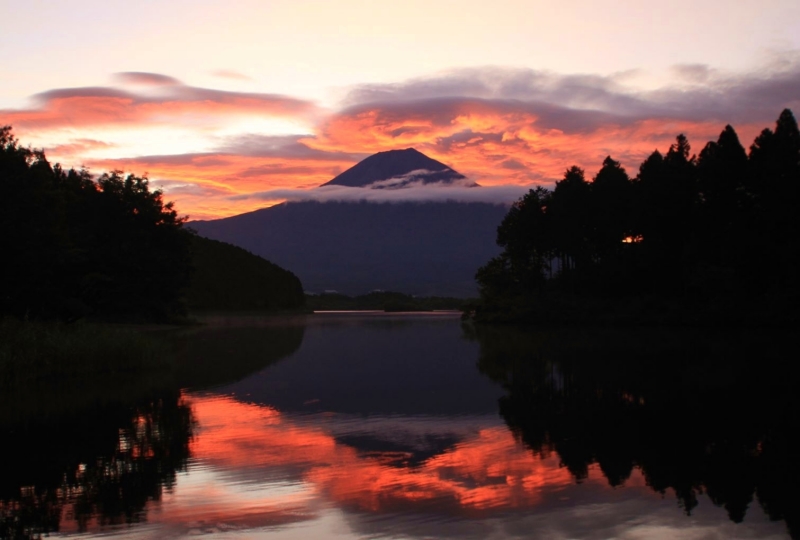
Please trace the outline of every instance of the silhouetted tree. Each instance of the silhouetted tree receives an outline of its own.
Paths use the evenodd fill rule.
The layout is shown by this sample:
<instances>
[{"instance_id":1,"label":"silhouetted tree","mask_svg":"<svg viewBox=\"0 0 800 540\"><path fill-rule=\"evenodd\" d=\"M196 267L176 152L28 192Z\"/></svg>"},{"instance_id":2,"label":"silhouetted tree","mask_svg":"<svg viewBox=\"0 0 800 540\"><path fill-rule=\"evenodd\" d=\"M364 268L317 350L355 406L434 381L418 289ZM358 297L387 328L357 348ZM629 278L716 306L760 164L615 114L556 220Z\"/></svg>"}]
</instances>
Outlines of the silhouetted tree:
<instances>
[{"instance_id":1,"label":"silhouetted tree","mask_svg":"<svg viewBox=\"0 0 800 540\"><path fill-rule=\"evenodd\" d=\"M763 282L768 280L783 286L794 284L797 278L799 250L798 239L800 232L800 217L796 207L800 193L800 134L794 115L787 109L782 112L776 123L775 132L765 128L750 147L750 188L755 199L757 215L755 221L762 243L762 272L760 278Z\"/></svg>"},{"instance_id":2,"label":"silhouetted tree","mask_svg":"<svg viewBox=\"0 0 800 540\"><path fill-rule=\"evenodd\" d=\"M651 287L676 290L684 283L686 271L685 250L691 234L697 197L695 178L695 158L689 156L690 146L685 136L679 135L665 157L656 151L641 166L637 179L638 195L636 203L639 212L638 225L642 237L644 252L647 258L646 267L653 277Z\"/></svg>"},{"instance_id":3,"label":"silhouetted tree","mask_svg":"<svg viewBox=\"0 0 800 540\"><path fill-rule=\"evenodd\" d=\"M702 206L708 220L702 225L714 227L729 228L738 211L742 210L746 202L744 196L747 179L747 155L734 129L728 124L720 135L717 142L709 142L702 150L697 161L698 185Z\"/></svg>"},{"instance_id":4,"label":"silhouetted tree","mask_svg":"<svg viewBox=\"0 0 800 540\"><path fill-rule=\"evenodd\" d=\"M736 283L743 277L736 269L746 263L748 244L752 244L750 226L752 199L746 191L748 163L746 153L732 127L727 125L716 142L708 142L700 153L697 162L697 188L699 192L698 214L693 241L690 247L690 258L695 265L692 282L696 293L703 294L732 293L736 288Z\"/></svg>"},{"instance_id":5,"label":"silhouetted tree","mask_svg":"<svg viewBox=\"0 0 800 540\"><path fill-rule=\"evenodd\" d=\"M710 322L735 304L743 315L754 305L770 306L766 317L776 322L797 312L798 297L797 276L800 271L800 212L795 211L800 195L800 131L791 110L782 111L774 130L764 129L746 154L733 127L726 126L716 142L706 144L698 158L692 155L688 139L680 134L665 155L656 150L643 161L633 182L619 163L608 157L591 183L585 182L584 171L575 165L566 171L545 204L533 205L520 201L512 207L497 239L504 252L478 273L482 296L488 299L504 296L506 304L514 294L518 305L532 305L532 291L566 291L593 296L651 295L674 302L706 301L707 313L692 315ZM537 288L519 288L519 261L537 260L536 267L547 267L547 260L557 259L560 280ZM528 216L526 208L538 209Z\"/></svg>"},{"instance_id":6,"label":"silhouetted tree","mask_svg":"<svg viewBox=\"0 0 800 540\"><path fill-rule=\"evenodd\" d=\"M94 270L87 288L93 307L108 315L141 313L151 317L160 317L181 311L180 301L184 288L188 282L191 265L189 246L190 234L181 227L187 218L179 218L171 203L163 203L161 191L150 191L147 179L130 175L123 177L119 171L102 174L97 181L98 189L91 198L94 234L89 247Z\"/></svg>"},{"instance_id":7,"label":"silhouetted tree","mask_svg":"<svg viewBox=\"0 0 800 540\"><path fill-rule=\"evenodd\" d=\"M798 188L798 177L800 177L800 132L796 121L791 111L786 108L781 114L776 123L775 132L765 128L756 139L750 149L750 156L752 181L749 188L757 198L764 204L770 205L775 204L782 198L796 193Z\"/></svg>"},{"instance_id":8,"label":"silhouetted tree","mask_svg":"<svg viewBox=\"0 0 800 540\"><path fill-rule=\"evenodd\" d=\"M498 229L496 242L505 249L503 253L478 270L476 278L482 289L482 295L497 301L503 298L521 298L529 300L545 279L544 271L552 255L547 216L547 211L551 198L551 192L540 187L530 191L518 201L514 203Z\"/></svg>"},{"instance_id":9,"label":"silhouetted tree","mask_svg":"<svg viewBox=\"0 0 800 540\"><path fill-rule=\"evenodd\" d=\"M583 169L573 166L565 172L563 179L557 182L553 192L548 214L550 218L554 248L560 260L560 268L562 275L569 276L574 270L587 264L591 259L589 239L590 235L589 213L590 205L590 185L586 182Z\"/></svg>"},{"instance_id":10,"label":"silhouetted tree","mask_svg":"<svg viewBox=\"0 0 800 540\"><path fill-rule=\"evenodd\" d=\"M180 297L190 275L189 232L182 228L185 218L179 218L171 203L163 203L161 191L150 191L147 179L131 175L124 177L118 172L106 173L94 182L88 171L64 170L59 166L51 166L42 151L23 148L13 136L9 126L0 129L0 248L4 261L0 268L0 314L24 317L56 317L68 319L91 313L103 316L158 318L182 312Z\"/></svg>"},{"instance_id":11,"label":"silhouetted tree","mask_svg":"<svg viewBox=\"0 0 800 540\"><path fill-rule=\"evenodd\" d=\"M632 236L632 225L631 218L633 201L632 196L632 184L625 170L620 163L608 156L604 161L602 167L591 184L591 207L589 215L593 251L600 260L616 256L620 253L624 239Z\"/></svg>"}]
</instances>

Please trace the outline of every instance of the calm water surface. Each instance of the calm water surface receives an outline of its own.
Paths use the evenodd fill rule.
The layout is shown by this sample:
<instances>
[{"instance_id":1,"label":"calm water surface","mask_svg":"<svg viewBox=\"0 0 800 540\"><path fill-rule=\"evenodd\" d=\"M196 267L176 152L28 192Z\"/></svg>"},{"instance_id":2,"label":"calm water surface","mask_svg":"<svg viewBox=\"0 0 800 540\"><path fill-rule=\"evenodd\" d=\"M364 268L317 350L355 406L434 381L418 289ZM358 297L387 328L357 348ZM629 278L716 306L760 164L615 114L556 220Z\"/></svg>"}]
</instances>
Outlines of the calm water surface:
<instances>
[{"instance_id":1,"label":"calm water surface","mask_svg":"<svg viewBox=\"0 0 800 540\"><path fill-rule=\"evenodd\" d=\"M781 373L766 376L783 381L766 391L763 380L731 359L757 350L760 375L782 365L779 351L765 351L762 338L740 343L724 339L707 341L670 333L474 331L452 314L366 315L340 313L281 320L254 317L218 318L178 336L177 352L196 364L194 389L167 391L139 402L98 408L44 423L13 427L1 445L13 455L0 484L2 535L49 531L52 536L174 538L200 535L233 538L787 538L797 533L796 446L792 446L797 407ZM223 378L208 366L225 366Z\"/></svg>"}]
</instances>

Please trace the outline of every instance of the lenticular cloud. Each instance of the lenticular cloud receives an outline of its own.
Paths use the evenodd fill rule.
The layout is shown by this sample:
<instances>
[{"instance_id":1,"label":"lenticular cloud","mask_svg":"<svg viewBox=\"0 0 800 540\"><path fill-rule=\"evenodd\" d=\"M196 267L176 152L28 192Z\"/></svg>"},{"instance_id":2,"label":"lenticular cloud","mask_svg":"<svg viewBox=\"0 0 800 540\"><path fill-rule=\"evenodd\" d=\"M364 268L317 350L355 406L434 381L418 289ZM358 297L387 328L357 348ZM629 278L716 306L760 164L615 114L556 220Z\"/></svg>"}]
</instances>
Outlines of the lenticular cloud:
<instances>
[{"instance_id":1,"label":"lenticular cloud","mask_svg":"<svg viewBox=\"0 0 800 540\"><path fill-rule=\"evenodd\" d=\"M504 205L509 205L526 193L532 186L507 185L486 187L478 187L469 183L458 185L437 183L425 184L421 181L416 181L394 189L374 189L358 187L336 186L325 186L310 190L294 189L275 189L250 194L231 196L230 200L239 201L251 199L269 201L284 200L294 202L312 201L321 202L362 202L389 203L414 202L452 202L473 203L477 202Z\"/></svg>"}]
</instances>

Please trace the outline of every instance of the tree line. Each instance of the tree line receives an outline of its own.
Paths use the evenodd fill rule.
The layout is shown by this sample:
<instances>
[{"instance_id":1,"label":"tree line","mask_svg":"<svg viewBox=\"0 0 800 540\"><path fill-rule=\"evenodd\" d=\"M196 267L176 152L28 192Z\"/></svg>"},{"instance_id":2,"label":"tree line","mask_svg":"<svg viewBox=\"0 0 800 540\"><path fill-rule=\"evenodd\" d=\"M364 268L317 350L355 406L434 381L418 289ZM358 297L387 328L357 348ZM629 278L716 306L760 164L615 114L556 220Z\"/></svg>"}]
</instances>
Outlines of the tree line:
<instances>
[{"instance_id":1,"label":"tree line","mask_svg":"<svg viewBox=\"0 0 800 540\"><path fill-rule=\"evenodd\" d=\"M480 312L502 311L510 306L532 305L551 291L582 296L628 297L636 294L713 300L728 295L755 296L780 292L796 295L798 268L798 191L800 184L800 132L791 110L781 112L774 129L764 129L746 152L732 126L726 126L716 141L708 142L696 156L685 136L680 134L664 155L656 149L640 166L637 176L632 176L609 155L590 182L583 169L572 165L552 190L537 187L515 202L497 230L497 242L504 250L476 273L481 295Z\"/></svg>"},{"instance_id":2,"label":"tree line","mask_svg":"<svg viewBox=\"0 0 800 540\"><path fill-rule=\"evenodd\" d=\"M8 126L0 128L0 252L4 264L0 265L0 317L72 320L87 317L104 320L163 321L186 317L188 309L249 309L272 310L302 309L305 300L301 283L294 274L232 245L199 237L186 225L187 217L180 217L171 202L164 202L161 190L151 190L147 178L115 171L94 178L87 170L65 170L49 163L43 151L22 147Z\"/></svg>"},{"instance_id":3,"label":"tree line","mask_svg":"<svg viewBox=\"0 0 800 540\"><path fill-rule=\"evenodd\" d=\"M4 261L0 268L0 316L71 319L91 314L109 318L134 316L152 319L183 313L181 297L191 271L190 234L183 226L187 218L178 216L171 202L165 203L159 190L150 191L147 178L114 171L93 179L88 170L65 170L49 163L43 151L22 147L14 137L10 126L0 128L0 251Z\"/></svg>"}]
</instances>

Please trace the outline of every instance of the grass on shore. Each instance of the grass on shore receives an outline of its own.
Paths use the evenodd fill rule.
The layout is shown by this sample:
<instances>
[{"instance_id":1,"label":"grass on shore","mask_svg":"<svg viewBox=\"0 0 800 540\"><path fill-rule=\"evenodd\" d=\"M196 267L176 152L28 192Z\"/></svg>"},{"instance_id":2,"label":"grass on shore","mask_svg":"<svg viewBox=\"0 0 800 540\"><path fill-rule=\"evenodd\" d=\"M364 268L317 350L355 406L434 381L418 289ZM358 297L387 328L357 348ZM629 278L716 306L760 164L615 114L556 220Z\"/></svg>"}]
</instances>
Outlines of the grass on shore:
<instances>
[{"instance_id":1,"label":"grass on shore","mask_svg":"<svg viewBox=\"0 0 800 540\"><path fill-rule=\"evenodd\" d=\"M60 417L95 407L103 407L116 403L131 403L156 394L172 385L172 355L164 340L150 332L106 324L84 323L65 324L61 323L2 319L0 323L0 427L40 420L49 417Z\"/></svg>"},{"instance_id":2,"label":"grass on shore","mask_svg":"<svg viewBox=\"0 0 800 540\"><path fill-rule=\"evenodd\" d=\"M0 323L0 388L25 386L50 379L55 380L103 375L121 374L168 367L168 362L157 340L138 332L109 325L78 323L68 325L60 323L38 322L3 319Z\"/></svg>"}]
</instances>

